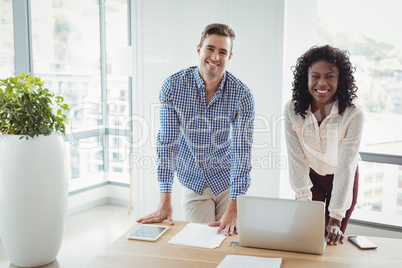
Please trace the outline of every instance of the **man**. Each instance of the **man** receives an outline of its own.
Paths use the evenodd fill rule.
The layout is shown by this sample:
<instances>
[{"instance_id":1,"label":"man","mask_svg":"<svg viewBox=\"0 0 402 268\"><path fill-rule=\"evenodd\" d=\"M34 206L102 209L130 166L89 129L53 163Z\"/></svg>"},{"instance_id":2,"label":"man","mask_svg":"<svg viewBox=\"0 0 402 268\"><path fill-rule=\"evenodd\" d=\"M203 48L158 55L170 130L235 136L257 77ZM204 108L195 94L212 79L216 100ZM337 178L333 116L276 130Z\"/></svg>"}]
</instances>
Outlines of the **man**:
<instances>
[{"instance_id":1,"label":"man","mask_svg":"<svg viewBox=\"0 0 402 268\"><path fill-rule=\"evenodd\" d=\"M232 56L232 50L235 33L225 24L211 24L204 29L200 43L197 47L199 58L199 66L185 69L171 76L165 80L160 93L160 100L162 105L160 113L161 125L157 140L158 166L158 179L160 186L160 203L156 211L136 221L144 223L162 222L166 219L173 225L171 198L173 180L175 171L179 181L183 186L183 211L185 220L195 222L209 222L211 226L219 226L218 233L224 230L224 235L231 235L237 231L237 196L246 194L250 184L251 156L254 116L255 116L253 96L249 88L225 69Z\"/></svg>"}]
</instances>

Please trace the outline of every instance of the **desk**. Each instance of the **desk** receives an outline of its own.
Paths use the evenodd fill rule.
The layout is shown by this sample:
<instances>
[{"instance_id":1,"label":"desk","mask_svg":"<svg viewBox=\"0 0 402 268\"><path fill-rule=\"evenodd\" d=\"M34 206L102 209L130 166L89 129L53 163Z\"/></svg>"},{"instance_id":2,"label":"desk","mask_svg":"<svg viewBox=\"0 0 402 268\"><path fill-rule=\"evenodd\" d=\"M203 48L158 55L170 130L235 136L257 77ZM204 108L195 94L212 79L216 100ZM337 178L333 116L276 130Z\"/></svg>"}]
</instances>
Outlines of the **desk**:
<instances>
[{"instance_id":1,"label":"desk","mask_svg":"<svg viewBox=\"0 0 402 268\"><path fill-rule=\"evenodd\" d=\"M334 267L338 268L351 267L402 267L402 239L397 239L373 237L368 238L379 246L374 250L361 250L348 241L337 246L327 246L324 255L317 255L270 250L244 247L238 246L230 247L230 241L234 240L238 240L238 235L234 235L225 239L219 247L215 249L208 249L168 244L168 241L182 229L188 223L176 221L174 226L171 226L157 241L153 242L134 240L128 240L127 235L137 228L139 224L132 227L103 252L92 261L88 267L93 268L114 267L118 268L133 267L171 267L175 268L204 267L217 267L220 262L224 259L226 255L246 255L262 257L282 258L282 263L281 268L294 267L300 268L307 267L322 267L329 268ZM162 223L158 225L169 225L166 223Z\"/></svg>"}]
</instances>

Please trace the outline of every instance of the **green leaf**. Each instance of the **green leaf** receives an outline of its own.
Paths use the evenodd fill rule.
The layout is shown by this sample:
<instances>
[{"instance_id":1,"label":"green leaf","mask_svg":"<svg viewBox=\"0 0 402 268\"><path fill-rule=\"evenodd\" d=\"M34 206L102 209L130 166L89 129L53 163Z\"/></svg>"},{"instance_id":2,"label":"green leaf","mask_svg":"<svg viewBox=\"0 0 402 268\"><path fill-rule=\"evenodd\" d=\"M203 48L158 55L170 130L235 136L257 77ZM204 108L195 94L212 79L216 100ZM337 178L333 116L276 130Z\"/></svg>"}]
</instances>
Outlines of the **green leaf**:
<instances>
[{"instance_id":1,"label":"green leaf","mask_svg":"<svg viewBox=\"0 0 402 268\"><path fill-rule=\"evenodd\" d=\"M65 124L69 124L66 115L62 114L62 110L68 110L68 105L64 103L64 98L60 96L55 97L56 105L53 104L54 93L44 87L44 82L38 77L31 76L30 74L26 75L23 72L20 76L3 79L0 80L0 132L6 132L13 131L14 134L21 135L27 138L30 137L32 138L39 135L49 135L53 132L64 134L65 128ZM54 112L52 108L54 106L60 107Z\"/></svg>"},{"instance_id":2,"label":"green leaf","mask_svg":"<svg viewBox=\"0 0 402 268\"><path fill-rule=\"evenodd\" d=\"M11 99L15 97L15 94L13 93L7 93L9 94L5 94L6 98L10 100Z\"/></svg>"}]
</instances>

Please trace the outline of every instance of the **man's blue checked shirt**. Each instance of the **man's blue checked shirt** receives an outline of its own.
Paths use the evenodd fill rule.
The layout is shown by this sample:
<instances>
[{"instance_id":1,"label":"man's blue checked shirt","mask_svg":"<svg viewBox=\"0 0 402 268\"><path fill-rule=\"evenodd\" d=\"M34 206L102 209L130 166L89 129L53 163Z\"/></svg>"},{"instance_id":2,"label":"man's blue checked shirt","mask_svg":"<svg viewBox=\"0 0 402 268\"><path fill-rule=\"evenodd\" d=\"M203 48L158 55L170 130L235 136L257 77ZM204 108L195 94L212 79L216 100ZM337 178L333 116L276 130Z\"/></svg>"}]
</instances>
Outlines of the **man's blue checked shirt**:
<instances>
[{"instance_id":1,"label":"man's blue checked shirt","mask_svg":"<svg viewBox=\"0 0 402 268\"><path fill-rule=\"evenodd\" d=\"M225 71L219 87L207 106L206 101L205 85L198 71L198 67L190 67L171 76L164 81L160 94L161 108L160 112L161 124L157 139L158 169L158 179L161 192L172 192L173 179L176 171L178 179L183 185L199 194L202 194L207 183L214 194L217 195L230 187L230 199L236 199L238 195L245 195L250 184L251 152L255 112L253 95L249 88L229 72Z\"/></svg>"}]
</instances>

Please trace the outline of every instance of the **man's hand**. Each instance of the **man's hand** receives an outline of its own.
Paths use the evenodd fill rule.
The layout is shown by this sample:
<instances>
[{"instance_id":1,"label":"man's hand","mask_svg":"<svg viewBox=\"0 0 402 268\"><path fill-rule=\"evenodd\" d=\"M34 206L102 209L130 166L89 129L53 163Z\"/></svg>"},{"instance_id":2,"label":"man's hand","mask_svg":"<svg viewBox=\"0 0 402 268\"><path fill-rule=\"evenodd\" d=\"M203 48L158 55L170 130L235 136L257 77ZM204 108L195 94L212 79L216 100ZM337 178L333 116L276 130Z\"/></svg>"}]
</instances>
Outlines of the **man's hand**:
<instances>
[{"instance_id":1,"label":"man's hand","mask_svg":"<svg viewBox=\"0 0 402 268\"><path fill-rule=\"evenodd\" d=\"M171 193L161 193L160 196L160 202L156 211L141 218L136 221L144 224L149 223L158 223L162 222L166 219L167 219L170 225L174 225L174 223L172 219L172 215L173 211L171 203Z\"/></svg>"},{"instance_id":2,"label":"man's hand","mask_svg":"<svg viewBox=\"0 0 402 268\"><path fill-rule=\"evenodd\" d=\"M340 242L343 243L344 241L344 236L341 230L340 231L341 222L338 220L331 217L330 218L328 224L326 227L327 235L327 243L329 243L331 245L337 245L339 241Z\"/></svg>"},{"instance_id":3,"label":"man's hand","mask_svg":"<svg viewBox=\"0 0 402 268\"><path fill-rule=\"evenodd\" d=\"M230 200L227 209L223 215L220 221L208 224L208 226L213 227L219 226L219 228L216 234L220 234L222 230L224 230L224 234L225 236L229 235L229 236L235 233L233 232L238 233L237 217L237 201L235 200Z\"/></svg>"}]
</instances>

